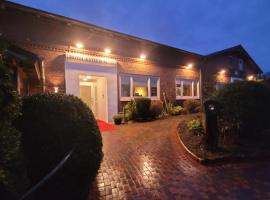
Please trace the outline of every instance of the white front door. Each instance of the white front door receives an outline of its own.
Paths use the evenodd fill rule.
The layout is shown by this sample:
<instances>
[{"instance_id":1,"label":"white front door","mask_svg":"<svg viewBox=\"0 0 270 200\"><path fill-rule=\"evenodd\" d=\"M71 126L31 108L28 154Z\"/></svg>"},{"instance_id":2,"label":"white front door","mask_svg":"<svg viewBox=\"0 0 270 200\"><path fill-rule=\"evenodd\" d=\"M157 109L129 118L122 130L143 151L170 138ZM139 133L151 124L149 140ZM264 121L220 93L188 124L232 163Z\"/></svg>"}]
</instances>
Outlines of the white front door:
<instances>
[{"instance_id":1,"label":"white front door","mask_svg":"<svg viewBox=\"0 0 270 200\"><path fill-rule=\"evenodd\" d=\"M79 88L80 93L79 96L82 100L92 111L95 117L95 118L107 121L107 115L108 117L107 108L107 81L105 77L92 76L86 75L81 75L79 76L80 82L80 90Z\"/></svg>"},{"instance_id":2,"label":"white front door","mask_svg":"<svg viewBox=\"0 0 270 200\"><path fill-rule=\"evenodd\" d=\"M97 115L97 87L96 83L90 82L89 83L85 82L80 82L80 97L85 104L90 108L95 116Z\"/></svg>"}]
</instances>

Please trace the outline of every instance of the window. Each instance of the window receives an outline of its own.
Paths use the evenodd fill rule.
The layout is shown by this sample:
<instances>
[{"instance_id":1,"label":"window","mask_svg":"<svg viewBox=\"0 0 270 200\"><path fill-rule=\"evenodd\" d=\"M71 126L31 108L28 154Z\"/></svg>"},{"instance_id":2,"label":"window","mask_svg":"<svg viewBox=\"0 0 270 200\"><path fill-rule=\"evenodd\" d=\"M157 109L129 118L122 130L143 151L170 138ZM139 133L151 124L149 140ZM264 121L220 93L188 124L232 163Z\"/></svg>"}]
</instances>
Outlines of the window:
<instances>
[{"instance_id":1,"label":"window","mask_svg":"<svg viewBox=\"0 0 270 200\"><path fill-rule=\"evenodd\" d=\"M158 97L158 84L159 78L155 77L150 77L150 93L151 97Z\"/></svg>"},{"instance_id":2,"label":"window","mask_svg":"<svg viewBox=\"0 0 270 200\"><path fill-rule=\"evenodd\" d=\"M182 81L183 89L183 96L193 96L192 91L192 87L193 81L189 80L184 80Z\"/></svg>"},{"instance_id":3,"label":"window","mask_svg":"<svg viewBox=\"0 0 270 200\"><path fill-rule=\"evenodd\" d=\"M130 95L130 76L122 76L120 77L121 83L121 96L124 97L129 97Z\"/></svg>"},{"instance_id":4,"label":"window","mask_svg":"<svg viewBox=\"0 0 270 200\"><path fill-rule=\"evenodd\" d=\"M242 59L239 59L238 68L241 72L242 71L244 70L244 63Z\"/></svg>"},{"instance_id":5,"label":"window","mask_svg":"<svg viewBox=\"0 0 270 200\"><path fill-rule=\"evenodd\" d=\"M140 75L120 75L120 100L123 101L129 101L131 98L136 97L147 97L153 99L159 99L159 77L152 77Z\"/></svg>"},{"instance_id":6,"label":"window","mask_svg":"<svg viewBox=\"0 0 270 200\"><path fill-rule=\"evenodd\" d=\"M134 76L133 79L133 96L136 97L148 97L148 77L140 76Z\"/></svg>"},{"instance_id":7,"label":"window","mask_svg":"<svg viewBox=\"0 0 270 200\"><path fill-rule=\"evenodd\" d=\"M235 77L231 77L231 83L236 82L243 81L243 79L241 78Z\"/></svg>"},{"instance_id":8,"label":"window","mask_svg":"<svg viewBox=\"0 0 270 200\"><path fill-rule=\"evenodd\" d=\"M199 98L199 81L197 80L190 80L186 79L176 78L176 98L179 99L192 99Z\"/></svg>"}]
</instances>

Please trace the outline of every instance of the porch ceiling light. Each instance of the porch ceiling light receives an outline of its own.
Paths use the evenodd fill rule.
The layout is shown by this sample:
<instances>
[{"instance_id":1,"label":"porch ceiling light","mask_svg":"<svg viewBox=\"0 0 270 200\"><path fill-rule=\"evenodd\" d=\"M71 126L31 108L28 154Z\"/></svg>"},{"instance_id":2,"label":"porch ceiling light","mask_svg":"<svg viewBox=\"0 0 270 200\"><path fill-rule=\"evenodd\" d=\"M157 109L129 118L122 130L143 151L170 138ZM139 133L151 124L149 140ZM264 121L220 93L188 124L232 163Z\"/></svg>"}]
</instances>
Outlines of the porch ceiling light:
<instances>
[{"instance_id":1,"label":"porch ceiling light","mask_svg":"<svg viewBox=\"0 0 270 200\"><path fill-rule=\"evenodd\" d=\"M78 42L77 44L76 42L76 47L79 48L83 48L84 46L82 43Z\"/></svg>"},{"instance_id":2,"label":"porch ceiling light","mask_svg":"<svg viewBox=\"0 0 270 200\"><path fill-rule=\"evenodd\" d=\"M146 55L145 54L141 54L140 57L140 59L146 59Z\"/></svg>"},{"instance_id":3,"label":"porch ceiling light","mask_svg":"<svg viewBox=\"0 0 270 200\"><path fill-rule=\"evenodd\" d=\"M104 50L104 51L106 54L110 54L111 53L111 49L107 48L105 49Z\"/></svg>"}]
</instances>

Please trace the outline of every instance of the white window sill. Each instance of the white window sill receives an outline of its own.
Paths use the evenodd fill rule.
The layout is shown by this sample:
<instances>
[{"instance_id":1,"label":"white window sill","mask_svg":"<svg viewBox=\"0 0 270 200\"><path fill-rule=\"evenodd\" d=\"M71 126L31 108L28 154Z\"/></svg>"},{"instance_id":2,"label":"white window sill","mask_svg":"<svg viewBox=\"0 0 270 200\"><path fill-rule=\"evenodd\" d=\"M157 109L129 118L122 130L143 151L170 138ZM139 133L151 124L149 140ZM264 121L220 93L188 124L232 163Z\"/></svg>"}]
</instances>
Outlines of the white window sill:
<instances>
[{"instance_id":1,"label":"white window sill","mask_svg":"<svg viewBox=\"0 0 270 200\"><path fill-rule=\"evenodd\" d=\"M176 96L176 99L179 100L192 99L200 99L199 96Z\"/></svg>"},{"instance_id":2,"label":"white window sill","mask_svg":"<svg viewBox=\"0 0 270 200\"><path fill-rule=\"evenodd\" d=\"M130 101L135 98L150 98L148 97L120 97L120 101ZM160 98L158 97L152 97L149 99L154 100L160 100Z\"/></svg>"}]
</instances>

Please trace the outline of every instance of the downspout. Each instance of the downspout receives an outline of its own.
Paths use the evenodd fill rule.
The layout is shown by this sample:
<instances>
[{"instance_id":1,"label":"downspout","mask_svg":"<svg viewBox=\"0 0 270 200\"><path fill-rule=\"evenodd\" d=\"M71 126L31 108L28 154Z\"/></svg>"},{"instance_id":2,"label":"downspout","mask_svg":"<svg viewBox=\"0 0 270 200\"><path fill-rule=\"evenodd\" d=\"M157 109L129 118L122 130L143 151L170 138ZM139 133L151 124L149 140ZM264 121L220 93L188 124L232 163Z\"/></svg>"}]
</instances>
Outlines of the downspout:
<instances>
[{"instance_id":1,"label":"downspout","mask_svg":"<svg viewBox=\"0 0 270 200\"><path fill-rule=\"evenodd\" d=\"M41 73L42 81L42 91L45 92L46 91L45 80L45 74L44 63L44 59L42 58L40 58L41 67L41 71L42 75Z\"/></svg>"},{"instance_id":2,"label":"downspout","mask_svg":"<svg viewBox=\"0 0 270 200\"><path fill-rule=\"evenodd\" d=\"M201 62L200 61L199 68L199 77L200 81L199 79L200 83L200 98L201 108L203 108L203 80L202 75L203 77L202 69L203 65L207 59L205 56Z\"/></svg>"}]
</instances>

